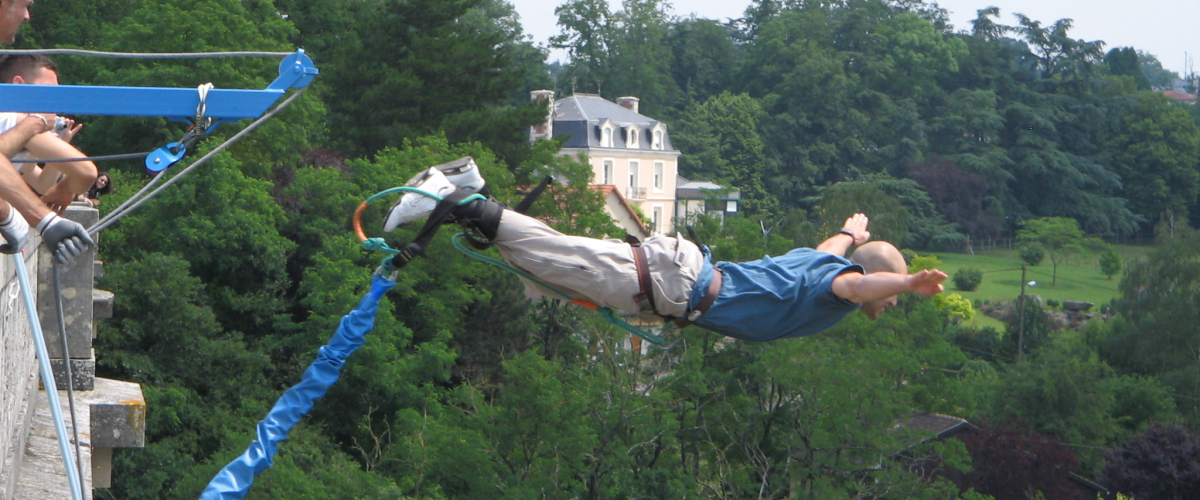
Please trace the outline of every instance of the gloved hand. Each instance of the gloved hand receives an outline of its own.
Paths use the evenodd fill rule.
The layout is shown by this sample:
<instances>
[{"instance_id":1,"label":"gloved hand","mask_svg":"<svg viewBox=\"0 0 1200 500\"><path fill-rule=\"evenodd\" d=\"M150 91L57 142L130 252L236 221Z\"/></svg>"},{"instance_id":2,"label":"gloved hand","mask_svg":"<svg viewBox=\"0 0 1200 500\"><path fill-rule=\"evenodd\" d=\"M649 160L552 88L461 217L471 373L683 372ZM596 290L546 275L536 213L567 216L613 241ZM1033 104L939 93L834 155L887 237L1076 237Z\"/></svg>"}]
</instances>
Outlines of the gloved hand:
<instances>
[{"instance_id":1,"label":"gloved hand","mask_svg":"<svg viewBox=\"0 0 1200 500\"><path fill-rule=\"evenodd\" d=\"M29 230L29 225L14 209L10 209L8 218L0 223L0 233L6 242L0 246L0 253L7 254L15 254L20 252L27 242Z\"/></svg>"},{"instance_id":2,"label":"gloved hand","mask_svg":"<svg viewBox=\"0 0 1200 500\"><path fill-rule=\"evenodd\" d=\"M55 258L61 265L69 263L95 243L84 228L78 223L60 217L52 213L42 219L38 226L44 242L54 250Z\"/></svg>"}]
</instances>

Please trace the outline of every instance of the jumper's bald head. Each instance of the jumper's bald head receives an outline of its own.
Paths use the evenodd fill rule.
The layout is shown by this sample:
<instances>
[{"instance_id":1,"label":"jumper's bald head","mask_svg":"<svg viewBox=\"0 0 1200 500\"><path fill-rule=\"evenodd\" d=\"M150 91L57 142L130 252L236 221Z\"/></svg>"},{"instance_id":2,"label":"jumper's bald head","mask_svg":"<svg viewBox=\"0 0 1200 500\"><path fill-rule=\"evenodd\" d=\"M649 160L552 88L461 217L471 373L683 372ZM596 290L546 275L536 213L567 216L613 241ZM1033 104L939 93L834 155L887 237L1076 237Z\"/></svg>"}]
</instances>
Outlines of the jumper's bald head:
<instances>
[{"instance_id":1,"label":"jumper's bald head","mask_svg":"<svg viewBox=\"0 0 1200 500\"><path fill-rule=\"evenodd\" d=\"M882 272L888 272L902 274L907 274L907 266L902 255L896 247L889 243L881 241L872 241L859 246L850 257L851 261L862 266L867 273Z\"/></svg>"},{"instance_id":2,"label":"jumper's bald head","mask_svg":"<svg viewBox=\"0 0 1200 500\"><path fill-rule=\"evenodd\" d=\"M880 241L866 243L856 248L850 259L854 263L861 265L867 273L886 272L900 274L907 274L907 266L902 255L897 248L889 243ZM896 305L898 301L897 296L893 295L882 299L864 302L859 309L870 318L875 319L885 310Z\"/></svg>"}]
</instances>

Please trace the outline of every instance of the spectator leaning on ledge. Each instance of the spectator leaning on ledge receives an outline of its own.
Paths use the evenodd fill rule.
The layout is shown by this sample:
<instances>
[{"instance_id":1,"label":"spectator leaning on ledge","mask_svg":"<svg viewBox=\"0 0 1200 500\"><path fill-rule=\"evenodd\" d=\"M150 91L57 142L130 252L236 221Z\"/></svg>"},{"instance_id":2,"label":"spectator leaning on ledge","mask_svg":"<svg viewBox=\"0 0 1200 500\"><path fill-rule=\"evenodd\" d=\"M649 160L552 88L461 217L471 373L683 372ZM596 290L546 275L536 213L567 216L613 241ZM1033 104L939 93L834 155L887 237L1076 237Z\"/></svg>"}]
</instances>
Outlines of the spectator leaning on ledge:
<instances>
[{"instance_id":1,"label":"spectator leaning on ledge","mask_svg":"<svg viewBox=\"0 0 1200 500\"><path fill-rule=\"evenodd\" d=\"M113 188L111 176L106 172L100 172L95 181L92 188L85 194L78 197L77 200L88 204L93 207L99 206L101 202L99 196L109 194Z\"/></svg>"},{"instance_id":2,"label":"spectator leaning on ledge","mask_svg":"<svg viewBox=\"0 0 1200 500\"><path fill-rule=\"evenodd\" d=\"M24 149L26 144L37 134L51 132L57 119L54 113L32 113L23 117L8 131L0 135L0 201L0 235L5 241L0 247L0 252L12 254L21 251L27 241L30 225L40 232L44 242L53 249L57 260L63 263L71 261L95 243L80 224L61 218L46 206L25 183L9 159ZM9 44L13 42L21 25L30 19L29 6L33 0L0 0L0 43Z\"/></svg>"}]
</instances>

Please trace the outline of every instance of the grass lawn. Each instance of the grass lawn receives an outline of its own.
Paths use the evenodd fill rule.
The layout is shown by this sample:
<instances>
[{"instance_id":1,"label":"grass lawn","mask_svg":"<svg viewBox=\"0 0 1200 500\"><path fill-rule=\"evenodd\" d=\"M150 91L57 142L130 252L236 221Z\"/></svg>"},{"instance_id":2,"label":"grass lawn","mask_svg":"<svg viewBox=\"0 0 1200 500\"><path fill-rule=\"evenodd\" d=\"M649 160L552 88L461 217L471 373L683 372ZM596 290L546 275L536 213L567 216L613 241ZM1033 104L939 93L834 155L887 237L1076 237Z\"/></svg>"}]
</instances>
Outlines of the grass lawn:
<instances>
[{"instance_id":1,"label":"grass lawn","mask_svg":"<svg viewBox=\"0 0 1200 500\"><path fill-rule=\"evenodd\" d=\"M958 253L920 253L938 257L941 261L940 269L952 277L945 282L948 292L957 293L973 301L1007 301L1019 296L1021 289L1021 263L1015 250L996 250L973 255ZM1119 274L1110 279L1103 275L1093 259L1080 259L1058 266L1057 286L1051 286L1053 267L1047 258L1040 265L1027 268L1025 282L1034 281L1037 285L1026 288L1026 293L1040 295L1043 299L1061 302L1066 300L1090 302L1098 306L1106 304L1118 295ZM985 273L978 290L972 292L963 292L955 289L952 279L955 272L966 266L977 267ZM1120 245L1118 249L1124 262L1143 257L1152 247ZM1002 323L979 314L970 323L976 326L991 326L1002 329Z\"/></svg>"}]
</instances>

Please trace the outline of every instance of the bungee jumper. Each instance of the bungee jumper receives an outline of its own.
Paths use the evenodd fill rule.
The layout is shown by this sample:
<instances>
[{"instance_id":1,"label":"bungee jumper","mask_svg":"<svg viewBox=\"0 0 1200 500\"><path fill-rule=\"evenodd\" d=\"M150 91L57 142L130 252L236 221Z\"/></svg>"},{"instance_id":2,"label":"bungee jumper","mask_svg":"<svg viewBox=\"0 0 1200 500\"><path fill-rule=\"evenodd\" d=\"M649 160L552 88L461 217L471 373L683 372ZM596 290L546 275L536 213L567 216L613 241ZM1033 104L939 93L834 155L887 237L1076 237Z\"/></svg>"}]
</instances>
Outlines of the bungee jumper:
<instances>
[{"instance_id":1,"label":"bungee jumper","mask_svg":"<svg viewBox=\"0 0 1200 500\"><path fill-rule=\"evenodd\" d=\"M409 246L399 255L404 263L418 255L438 225L456 223L484 240L480 246L495 245L508 265L519 271L528 296L570 299L672 321L681 326L693 324L727 336L745 340L766 341L809 335L828 329L856 309L873 319L897 303L897 295L912 291L927 297L942 292L946 274L937 270L924 270L909 274L902 255L891 243L870 240L867 215L857 214L844 221L843 229L814 248L797 248L784 255L747 262L711 262L711 251L679 236L656 235L641 243L566 235L487 196L486 183L470 157L423 170L407 183L404 193L387 214L383 229L387 232L424 217L429 217L419 237L425 243ZM851 248L855 249L849 259L844 256Z\"/></svg>"},{"instance_id":2,"label":"bungee jumper","mask_svg":"<svg viewBox=\"0 0 1200 500\"><path fill-rule=\"evenodd\" d=\"M711 262L710 251L678 236L655 235L644 242L597 239L566 235L523 213L551 180L542 181L515 209L493 200L473 158L466 157L423 170L405 185L380 192L363 201L352 218L354 230L366 249L388 252L374 273L371 287L358 306L348 314L298 384L288 389L257 427L257 436L244 453L220 470L201 494L201 500L237 500L245 497L258 474L271 466L279 445L298 421L337 380L341 368L373 327L379 299L395 284L396 274L422 253L443 224L459 224L466 230L453 238L454 245L469 255L515 272L522 280L531 299L543 296L570 301L601 312L612 323L659 344L663 341L615 318L612 308L699 326L736 338L759 341L807 335L826 329L856 309L873 319L896 302L898 293L915 292L928 296L940 293L946 274L932 269L909 274L897 248L885 242L869 242L868 217L859 213L847 219L841 231L813 249L801 248L779 257L743 263ZM395 193L403 193L387 214L383 229L389 233L404 224L427 218L414 240L399 249L392 249L380 238L367 238L361 226L361 215L370 202ZM483 257L461 245L464 239L477 249L497 246L505 262ZM858 247L849 261L843 256L852 247Z\"/></svg>"}]
</instances>

